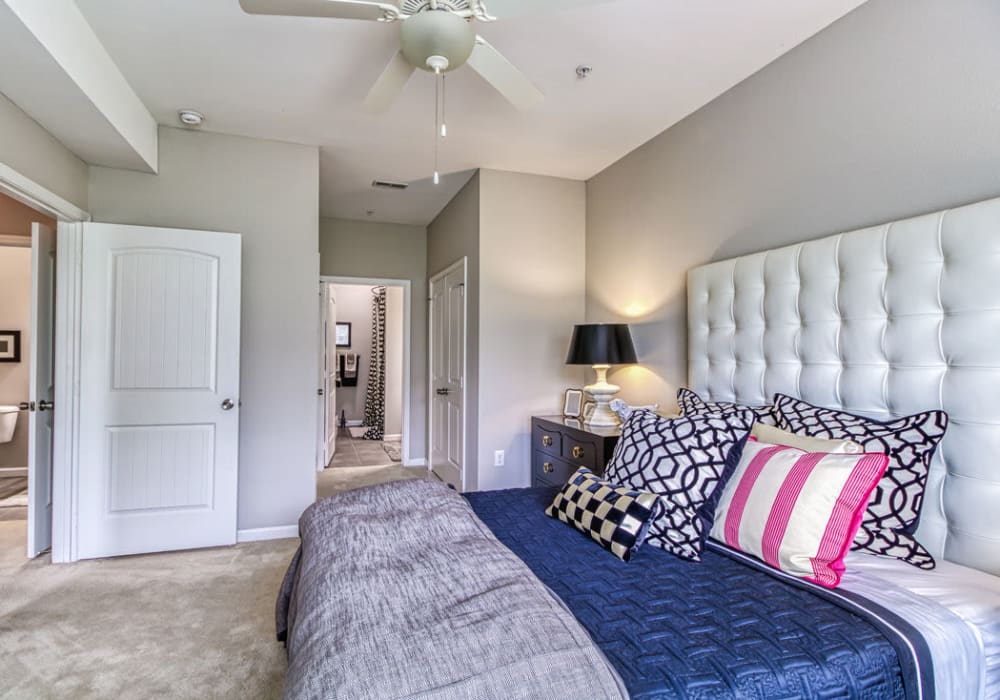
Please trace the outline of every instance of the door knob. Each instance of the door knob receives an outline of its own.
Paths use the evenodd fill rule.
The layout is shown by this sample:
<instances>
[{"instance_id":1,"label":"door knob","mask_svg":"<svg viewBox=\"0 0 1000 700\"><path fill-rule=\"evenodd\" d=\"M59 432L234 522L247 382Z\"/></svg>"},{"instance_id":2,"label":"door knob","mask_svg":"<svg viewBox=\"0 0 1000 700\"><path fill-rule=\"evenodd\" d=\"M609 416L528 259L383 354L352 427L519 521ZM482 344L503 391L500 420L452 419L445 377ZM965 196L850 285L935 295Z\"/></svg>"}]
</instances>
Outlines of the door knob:
<instances>
[{"instance_id":1,"label":"door knob","mask_svg":"<svg viewBox=\"0 0 1000 700\"><path fill-rule=\"evenodd\" d=\"M235 405L232 400L227 398L223 401L221 405L222 409L228 411L232 409Z\"/></svg>"},{"instance_id":2,"label":"door knob","mask_svg":"<svg viewBox=\"0 0 1000 700\"><path fill-rule=\"evenodd\" d=\"M436 390L436 395L446 396L450 394L450 390L447 388L440 388Z\"/></svg>"},{"instance_id":3,"label":"door knob","mask_svg":"<svg viewBox=\"0 0 1000 700\"><path fill-rule=\"evenodd\" d=\"M18 408L22 411L31 411L35 410L35 406L34 402L20 402Z\"/></svg>"},{"instance_id":4,"label":"door knob","mask_svg":"<svg viewBox=\"0 0 1000 700\"><path fill-rule=\"evenodd\" d=\"M38 411L54 410L54 403L43 400L40 400L37 405Z\"/></svg>"}]
</instances>

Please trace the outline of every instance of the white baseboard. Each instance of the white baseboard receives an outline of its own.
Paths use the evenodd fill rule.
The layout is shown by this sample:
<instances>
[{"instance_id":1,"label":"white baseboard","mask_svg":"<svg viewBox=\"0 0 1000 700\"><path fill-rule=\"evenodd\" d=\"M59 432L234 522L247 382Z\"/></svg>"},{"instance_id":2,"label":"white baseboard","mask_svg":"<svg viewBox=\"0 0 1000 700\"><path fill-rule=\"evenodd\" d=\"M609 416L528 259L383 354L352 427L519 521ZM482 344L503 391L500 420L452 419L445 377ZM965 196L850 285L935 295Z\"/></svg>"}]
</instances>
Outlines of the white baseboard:
<instances>
[{"instance_id":1,"label":"white baseboard","mask_svg":"<svg viewBox=\"0 0 1000 700\"><path fill-rule=\"evenodd\" d=\"M405 460L403 464L404 467L421 467L426 468L426 460L423 458L417 459Z\"/></svg>"},{"instance_id":2,"label":"white baseboard","mask_svg":"<svg viewBox=\"0 0 1000 700\"><path fill-rule=\"evenodd\" d=\"M0 469L0 477L8 477L27 476L28 472L27 467L4 467Z\"/></svg>"},{"instance_id":3,"label":"white baseboard","mask_svg":"<svg viewBox=\"0 0 1000 700\"><path fill-rule=\"evenodd\" d=\"M402 434L385 434L382 439L386 441L393 440L402 440Z\"/></svg>"},{"instance_id":4,"label":"white baseboard","mask_svg":"<svg viewBox=\"0 0 1000 700\"><path fill-rule=\"evenodd\" d=\"M237 531L237 543L257 541L261 541L291 538L298 538L299 534L297 525L287 525L285 526L268 527L262 528L242 529Z\"/></svg>"},{"instance_id":5,"label":"white baseboard","mask_svg":"<svg viewBox=\"0 0 1000 700\"><path fill-rule=\"evenodd\" d=\"M363 420L355 419L350 419L345 422L346 427L359 427L363 425Z\"/></svg>"}]
</instances>

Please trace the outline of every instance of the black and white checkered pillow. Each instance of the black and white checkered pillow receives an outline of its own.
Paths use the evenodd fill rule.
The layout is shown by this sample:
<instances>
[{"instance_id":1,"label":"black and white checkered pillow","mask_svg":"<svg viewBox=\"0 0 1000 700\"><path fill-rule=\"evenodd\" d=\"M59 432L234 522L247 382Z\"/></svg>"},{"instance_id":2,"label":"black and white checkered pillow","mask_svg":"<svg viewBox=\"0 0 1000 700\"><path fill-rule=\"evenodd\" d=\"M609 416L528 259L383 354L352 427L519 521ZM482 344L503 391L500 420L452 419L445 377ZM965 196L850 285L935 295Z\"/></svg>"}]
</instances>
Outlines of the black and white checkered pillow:
<instances>
[{"instance_id":1,"label":"black and white checkered pillow","mask_svg":"<svg viewBox=\"0 0 1000 700\"><path fill-rule=\"evenodd\" d=\"M933 557L913 536L917 528L931 459L946 430L948 419L943 411L933 410L885 422L819 406L778 393L775 397L775 411L780 429L813 437L831 439L849 439L861 444L866 451L884 453L889 456L889 465L873 494L852 548L901 560L923 569L932 569L936 566Z\"/></svg>"},{"instance_id":2,"label":"black and white checkered pillow","mask_svg":"<svg viewBox=\"0 0 1000 700\"><path fill-rule=\"evenodd\" d=\"M750 411L754 413L756 421L766 425L775 426L776 422L771 406L763 406L753 407L733 402L707 402L696 393L683 387L678 389L677 396L677 402L682 414L686 416L703 415L719 415L728 417L741 414L746 411Z\"/></svg>"},{"instance_id":3,"label":"black and white checkered pillow","mask_svg":"<svg viewBox=\"0 0 1000 700\"><path fill-rule=\"evenodd\" d=\"M655 493L663 500L664 512L651 525L647 539L651 544L685 559L698 561L714 521L714 514L725 483L735 470L755 417L750 410L729 416L684 416L673 419L664 419L651 412L636 411L623 423L621 435L605 474L606 478L629 487Z\"/></svg>"},{"instance_id":4,"label":"black and white checkered pillow","mask_svg":"<svg viewBox=\"0 0 1000 700\"><path fill-rule=\"evenodd\" d=\"M663 507L657 495L628 489L599 478L586 468L581 467L571 477L545 512L549 516L571 525L597 542L621 559L627 562L644 541L650 522L658 516Z\"/></svg>"}]
</instances>

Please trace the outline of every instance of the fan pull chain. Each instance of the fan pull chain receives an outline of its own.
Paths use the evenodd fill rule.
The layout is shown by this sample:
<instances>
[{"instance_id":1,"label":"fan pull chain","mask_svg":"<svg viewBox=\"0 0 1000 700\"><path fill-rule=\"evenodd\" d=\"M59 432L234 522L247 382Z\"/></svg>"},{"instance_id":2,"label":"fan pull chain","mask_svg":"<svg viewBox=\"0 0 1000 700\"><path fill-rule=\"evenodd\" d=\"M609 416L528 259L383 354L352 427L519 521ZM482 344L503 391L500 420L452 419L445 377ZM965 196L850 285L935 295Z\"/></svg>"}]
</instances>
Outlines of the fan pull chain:
<instances>
[{"instance_id":1,"label":"fan pull chain","mask_svg":"<svg viewBox=\"0 0 1000 700\"><path fill-rule=\"evenodd\" d=\"M434 136L434 163L433 182L436 186L440 184L439 162L439 140L438 135L441 122L441 74L439 69L435 69L435 113Z\"/></svg>"},{"instance_id":2,"label":"fan pull chain","mask_svg":"<svg viewBox=\"0 0 1000 700\"><path fill-rule=\"evenodd\" d=\"M447 138L446 112L446 75L441 73L441 121L440 134L441 138Z\"/></svg>"}]
</instances>

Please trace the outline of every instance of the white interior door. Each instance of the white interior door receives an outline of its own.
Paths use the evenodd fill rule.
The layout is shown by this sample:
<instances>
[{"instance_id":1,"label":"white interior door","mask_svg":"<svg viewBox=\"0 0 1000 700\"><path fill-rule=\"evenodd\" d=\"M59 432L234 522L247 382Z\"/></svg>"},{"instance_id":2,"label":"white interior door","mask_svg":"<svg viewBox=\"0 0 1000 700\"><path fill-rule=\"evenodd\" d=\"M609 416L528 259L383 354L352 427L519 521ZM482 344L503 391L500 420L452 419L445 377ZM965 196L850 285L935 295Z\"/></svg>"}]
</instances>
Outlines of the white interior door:
<instances>
[{"instance_id":1,"label":"white interior door","mask_svg":"<svg viewBox=\"0 0 1000 700\"><path fill-rule=\"evenodd\" d=\"M464 259L430 281L430 365L431 369L430 388L430 467L437 476L460 491L464 489L466 334L466 300L465 296L466 266Z\"/></svg>"},{"instance_id":2,"label":"white interior door","mask_svg":"<svg viewBox=\"0 0 1000 700\"><path fill-rule=\"evenodd\" d=\"M78 528L78 556L88 558L231 544L236 540L238 460L241 238L232 234L89 223L83 225L80 384L80 446Z\"/></svg>"},{"instance_id":3,"label":"white interior door","mask_svg":"<svg viewBox=\"0 0 1000 700\"><path fill-rule=\"evenodd\" d=\"M28 557L35 557L52 545L52 484L54 365L53 361L54 339L54 293L56 236L54 231L45 225L32 223L31 285L30 380L29 406L34 407L29 412L28 489L29 494L27 551Z\"/></svg>"},{"instance_id":4,"label":"white interior door","mask_svg":"<svg viewBox=\"0 0 1000 700\"><path fill-rule=\"evenodd\" d=\"M325 326L324 330L325 350L323 361L324 369L324 393L326 422L325 426L326 454L326 465L330 463L336 451L337 423L338 419L336 395L336 377L338 369L338 361L336 339L337 305L334 285L325 283Z\"/></svg>"}]
</instances>

